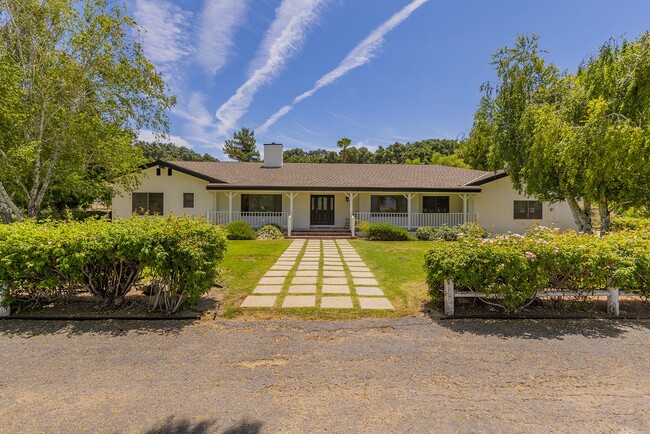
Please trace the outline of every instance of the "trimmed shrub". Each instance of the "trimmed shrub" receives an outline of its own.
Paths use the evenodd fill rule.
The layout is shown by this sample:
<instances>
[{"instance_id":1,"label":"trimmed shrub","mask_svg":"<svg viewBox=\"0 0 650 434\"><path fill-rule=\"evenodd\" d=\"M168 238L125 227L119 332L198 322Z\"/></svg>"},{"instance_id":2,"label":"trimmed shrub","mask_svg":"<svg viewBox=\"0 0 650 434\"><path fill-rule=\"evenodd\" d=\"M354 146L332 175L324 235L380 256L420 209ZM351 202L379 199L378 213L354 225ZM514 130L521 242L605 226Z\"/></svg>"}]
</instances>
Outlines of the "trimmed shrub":
<instances>
[{"instance_id":1,"label":"trimmed shrub","mask_svg":"<svg viewBox=\"0 0 650 434\"><path fill-rule=\"evenodd\" d=\"M646 218L632 217L621 216L612 219L611 226L612 230L618 231L627 230L641 230L650 231L650 218Z\"/></svg>"},{"instance_id":2,"label":"trimmed shrub","mask_svg":"<svg viewBox=\"0 0 650 434\"><path fill-rule=\"evenodd\" d=\"M482 238L488 234L480 225L473 223L466 223L455 227L450 227L446 225L438 227L421 227L416 230L416 238L420 240L429 241L439 240L450 241L456 241L459 237Z\"/></svg>"},{"instance_id":3,"label":"trimmed shrub","mask_svg":"<svg viewBox=\"0 0 650 434\"><path fill-rule=\"evenodd\" d=\"M280 229L279 229L274 225L268 224L261 227L257 230L257 239L263 240L267 240L282 239L283 235Z\"/></svg>"},{"instance_id":4,"label":"trimmed shrub","mask_svg":"<svg viewBox=\"0 0 650 434\"><path fill-rule=\"evenodd\" d=\"M488 299L490 303L499 305L509 312L516 311L535 298L536 293L548 289L588 295L612 285L627 291L640 293L644 297L650 296L650 238L637 232L614 234L599 238L595 236L579 235L573 232L562 233L546 228L534 228L524 236L513 234L484 239L464 238L455 243L441 243L425 254L425 269L432 298L438 302L443 298L443 280L453 280L458 290L466 290L497 297Z\"/></svg>"},{"instance_id":5,"label":"trimmed shrub","mask_svg":"<svg viewBox=\"0 0 650 434\"><path fill-rule=\"evenodd\" d=\"M369 231L371 225L369 222L361 220L357 220L356 223L356 229L361 232L367 234Z\"/></svg>"},{"instance_id":6,"label":"trimmed shrub","mask_svg":"<svg viewBox=\"0 0 650 434\"><path fill-rule=\"evenodd\" d=\"M230 240L252 240L256 239L256 235L254 229L247 222L243 221L232 221L226 226L226 230L228 233L227 238Z\"/></svg>"},{"instance_id":7,"label":"trimmed shrub","mask_svg":"<svg viewBox=\"0 0 650 434\"><path fill-rule=\"evenodd\" d=\"M158 285L157 298L151 310L160 309L169 314L176 312L185 301L195 302L197 298L211 288L216 276L216 266L223 257L226 249L225 231L201 219L171 216L166 218L146 219L135 217L113 222L105 220L89 220L85 222L52 222L44 224L29 222L0 225L0 284L5 304L23 300L36 304L58 298L74 288L83 288L100 298L104 307L118 307L123 303L124 297L141 277L143 271L146 267Z\"/></svg>"},{"instance_id":8,"label":"trimmed shrub","mask_svg":"<svg viewBox=\"0 0 650 434\"><path fill-rule=\"evenodd\" d=\"M370 225L367 232L369 240L378 241L410 241L414 239L406 229L385 223L376 223Z\"/></svg>"}]
</instances>

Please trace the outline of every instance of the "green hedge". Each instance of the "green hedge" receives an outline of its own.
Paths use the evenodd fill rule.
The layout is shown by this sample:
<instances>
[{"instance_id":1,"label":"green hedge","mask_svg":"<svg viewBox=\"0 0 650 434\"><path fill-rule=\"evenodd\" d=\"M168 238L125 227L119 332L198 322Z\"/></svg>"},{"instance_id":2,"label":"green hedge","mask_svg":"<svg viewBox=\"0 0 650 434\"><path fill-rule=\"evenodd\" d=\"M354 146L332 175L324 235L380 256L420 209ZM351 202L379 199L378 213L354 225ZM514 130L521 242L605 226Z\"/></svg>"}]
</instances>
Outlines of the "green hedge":
<instances>
[{"instance_id":1,"label":"green hedge","mask_svg":"<svg viewBox=\"0 0 650 434\"><path fill-rule=\"evenodd\" d=\"M367 236L368 240L377 241L407 241L414 240L414 238L406 229L385 223L376 223L370 225L367 232Z\"/></svg>"},{"instance_id":2,"label":"green hedge","mask_svg":"<svg viewBox=\"0 0 650 434\"><path fill-rule=\"evenodd\" d=\"M216 267L226 252L226 232L204 220L171 216L166 218L146 218L134 217L113 222L106 220L90 220L83 222L50 222L43 224L28 222L0 226L0 284L3 288L4 303L9 304L16 301L27 301L33 304L59 299L74 288L83 288L101 299L104 307L116 307L122 304L125 296L142 277L142 273L146 268L157 289L155 301L150 310L162 310L169 314L176 312L185 302L193 303L212 286L216 277Z\"/></svg>"},{"instance_id":3,"label":"green hedge","mask_svg":"<svg viewBox=\"0 0 650 434\"><path fill-rule=\"evenodd\" d=\"M466 223L458 226L451 227L444 225L437 227L421 227L416 230L416 236L417 240L430 241L442 240L447 241L455 241L462 237L467 237L482 238L487 236L487 232L480 225L473 223Z\"/></svg>"},{"instance_id":4,"label":"green hedge","mask_svg":"<svg viewBox=\"0 0 650 434\"><path fill-rule=\"evenodd\" d=\"M442 300L444 280L453 280L457 288L497 296L493 301L508 311L515 311L534 299L536 292L549 288L562 291L573 291L586 295L606 288L609 283L626 291L638 292L645 297L650 296L650 237L646 231L640 232L627 231L601 237L575 234L571 232L561 234L547 228L537 228L524 235L505 235L484 239L464 238L455 243L440 243L425 254L425 269L427 273L427 282L434 300Z\"/></svg>"},{"instance_id":5,"label":"green hedge","mask_svg":"<svg viewBox=\"0 0 650 434\"><path fill-rule=\"evenodd\" d=\"M251 226L251 225L244 221L232 221L226 226L227 236L228 240L252 240L256 239L256 235L255 231Z\"/></svg>"}]
</instances>

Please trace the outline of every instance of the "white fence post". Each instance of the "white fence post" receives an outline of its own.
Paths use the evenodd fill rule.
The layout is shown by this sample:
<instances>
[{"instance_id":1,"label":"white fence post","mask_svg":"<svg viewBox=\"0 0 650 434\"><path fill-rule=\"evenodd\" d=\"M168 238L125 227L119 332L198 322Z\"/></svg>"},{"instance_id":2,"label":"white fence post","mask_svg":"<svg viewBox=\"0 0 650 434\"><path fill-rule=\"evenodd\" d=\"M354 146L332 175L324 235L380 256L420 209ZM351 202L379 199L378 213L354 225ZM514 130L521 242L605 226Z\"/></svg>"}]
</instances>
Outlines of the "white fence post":
<instances>
[{"instance_id":1,"label":"white fence post","mask_svg":"<svg viewBox=\"0 0 650 434\"><path fill-rule=\"evenodd\" d=\"M4 307L2 306L3 298L3 293L6 289L7 288L3 285L2 284L0 291L0 317L5 317L10 315L10 308L8 307Z\"/></svg>"},{"instance_id":2,"label":"white fence post","mask_svg":"<svg viewBox=\"0 0 650 434\"><path fill-rule=\"evenodd\" d=\"M289 238L291 237L292 229L292 216L290 213L287 219L287 237Z\"/></svg>"},{"instance_id":3,"label":"white fence post","mask_svg":"<svg viewBox=\"0 0 650 434\"><path fill-rule=\"evenodd\" d=\"M454 289L454 282L451 280L444 280L444 311L445 315L450 316L454 316L454 302L455 298Z\"/></svg>"},{"instance_id":4,"label":"white fence post","mask_svg":"<svg viewBox=\"0 0 650 434\"><path fill-rule=\"evenodd\" d=\"M619 297L620 295L619 288L614 288L610 287L608 288L609 294L607 302L607 310L609 315L618 317L620 314Z\"/></svg>"},{"instance_id":5,"label":"white fence post","mask_svg":"<svg viewBox=\"0 0 650 434\"><path fill-rule=\"evenodd\" d=\"M351 237L355 238L356 220L355 215L351 214L350 223Z\"/></svg>"}]
</instances>

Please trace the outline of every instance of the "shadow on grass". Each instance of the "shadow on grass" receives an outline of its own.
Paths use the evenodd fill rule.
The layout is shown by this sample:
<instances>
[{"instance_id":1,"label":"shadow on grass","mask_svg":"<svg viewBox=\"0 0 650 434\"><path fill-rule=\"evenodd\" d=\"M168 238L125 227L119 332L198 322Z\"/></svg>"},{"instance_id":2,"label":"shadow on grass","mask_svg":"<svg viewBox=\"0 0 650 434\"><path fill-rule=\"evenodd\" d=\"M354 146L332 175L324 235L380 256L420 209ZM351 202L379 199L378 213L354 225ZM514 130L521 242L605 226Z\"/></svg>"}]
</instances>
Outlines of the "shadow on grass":
<instances>
[{"instance_id":1,"label":"shadow on grass","mask_svg":"<svg viewBox=\"0 0 650 434\"><path fill-rule=\"evenodd\" d=\"M263 423L258 421L252 421L244 420L222 431L215 428L216 420L205 420L195 423L190 420L185 418L181 419L175 419L172 415L162 422L146 431L145 434L204 434L218 432L225 434L258 434L261 430Z\"/></svg>"},{"instance_id":2,"label":"shadow on grass","mask_svg":"<svg viewBox=\"0 0 650 434\"><path fill-rule=\"evenodd\" d=\"M560 340L570 336L580 336L592 339L613 338L620 337L634 329L650 330L650 320L627 320L605 319L554 319L445 319L436 321L440 326L459 334L467 333L480 336L492 336L505 339L510 338L531 339L535 340L554 339Z\"/></svg>"},{"instance_id":3,"label":"shadow on grass","mask_svg":"<svg viewBox=\"0 0 650 434\"><path fill-rule=\"evenodd\" d=\"M63 334L67 336L88 335L94 334L114 337L123 336L131 333L169 335L178 334L184 328L196 323L196 320L106 320L80 321L76 320L64 321L4 319L0 321L0 336L23 338L29 338L38 336Z\"/></svg>"}]
</instances>

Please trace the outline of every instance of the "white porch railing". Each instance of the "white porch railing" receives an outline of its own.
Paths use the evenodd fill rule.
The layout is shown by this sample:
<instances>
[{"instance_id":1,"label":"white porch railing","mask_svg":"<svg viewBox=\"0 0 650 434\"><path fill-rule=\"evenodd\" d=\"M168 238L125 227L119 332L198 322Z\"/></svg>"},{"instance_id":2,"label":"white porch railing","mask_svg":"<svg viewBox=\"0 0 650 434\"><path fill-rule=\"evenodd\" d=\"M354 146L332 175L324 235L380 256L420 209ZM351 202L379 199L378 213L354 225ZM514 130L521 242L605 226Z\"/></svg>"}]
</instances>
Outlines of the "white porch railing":
<instances>
[{"instance_id":1,"label":"white porch railing","mask_svg":"<svg viewBox=\"0 0 650 434\"><path fill-rule=\"evenodd\" d=\"M451 227L457 226L466 222L475 222L479 219L477 213L444 213L411 213L411 227L414 228L426 226L431 226L436 227L446 225ZM357 212L353 214L357 221L366 221L370 223L388 223L397 226L408 227L408 213L384 213L362 212Z\"/></svg>"},{"instance_id":2,"label":"white porch railing","mask_svg":"<svg viewBox=\"0 0 650 434\"><path fill-rule=\"evenodd\" d=\"M207 211L207 219L214 224L227 224L231 221L235 221L239 220L247 222L253 227L259 227L271 223L279 225L284 228L287 228L289 212L249 212L231 211Z\"/></svg>"}]
</instances>

